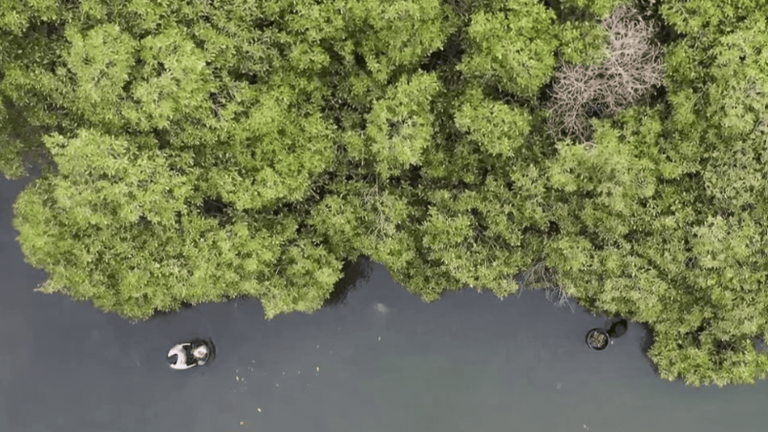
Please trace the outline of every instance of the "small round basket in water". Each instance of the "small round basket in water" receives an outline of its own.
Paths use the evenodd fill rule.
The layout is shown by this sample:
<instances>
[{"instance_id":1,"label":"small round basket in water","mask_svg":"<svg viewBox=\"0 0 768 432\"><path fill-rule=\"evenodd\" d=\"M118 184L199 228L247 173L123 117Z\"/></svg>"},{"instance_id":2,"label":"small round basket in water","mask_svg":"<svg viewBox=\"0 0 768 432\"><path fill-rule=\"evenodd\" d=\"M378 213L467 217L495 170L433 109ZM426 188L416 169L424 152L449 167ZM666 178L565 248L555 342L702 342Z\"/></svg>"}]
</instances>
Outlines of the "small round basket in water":
<instances>
[{"instance_id":1,"label":"small round basket in water","mask_svg":"<svg viewBox=\"0 0 768 432\"><path fill-rule=\"evenodd\" d=\"M594 328L588 332L586 338L586 342L589 347L594 350L602 350L606 348L610 342L610 338L607 332L603 329Z\"/></svg>"}]
</instances>

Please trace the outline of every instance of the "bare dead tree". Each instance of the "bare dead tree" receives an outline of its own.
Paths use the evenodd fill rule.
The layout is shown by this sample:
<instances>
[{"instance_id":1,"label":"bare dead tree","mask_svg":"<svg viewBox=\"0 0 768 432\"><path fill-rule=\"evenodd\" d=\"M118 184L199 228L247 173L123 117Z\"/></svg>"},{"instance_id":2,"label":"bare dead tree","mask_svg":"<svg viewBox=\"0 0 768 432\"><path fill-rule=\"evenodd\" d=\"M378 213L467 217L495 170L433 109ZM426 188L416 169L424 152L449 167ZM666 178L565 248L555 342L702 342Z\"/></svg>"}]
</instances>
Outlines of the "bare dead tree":
<instances>
[{"instance_id":1,"label":"bare dead tree","mask_svg":"<svg viewBox=\"0 0 768 432\"><path fill-rule=\"evenodd\" d=\"M662 85L663 71L661 55L662 51L654 39L655 29L652 23L644 22L634 5L623 5L616 8L601 24L609 32L609 57L600 65L579 65L567 64L561 60L550 95L551 99L548 105L550 132L557 138L569 136L586 143L591 133L590 114L597 112L598 116L615 114L648 94L652 86Z\"/></svg>"}]
</instances>

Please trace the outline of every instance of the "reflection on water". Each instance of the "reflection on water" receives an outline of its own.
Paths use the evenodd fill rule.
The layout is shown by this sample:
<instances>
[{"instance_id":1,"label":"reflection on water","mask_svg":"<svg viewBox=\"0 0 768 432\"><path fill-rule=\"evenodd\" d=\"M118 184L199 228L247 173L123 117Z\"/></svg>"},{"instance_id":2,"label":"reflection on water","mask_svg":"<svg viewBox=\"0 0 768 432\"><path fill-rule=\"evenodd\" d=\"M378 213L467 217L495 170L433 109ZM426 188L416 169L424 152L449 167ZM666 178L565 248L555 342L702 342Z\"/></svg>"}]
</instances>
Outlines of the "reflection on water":
<instances>
[{"instance_id":1,"label":"reflection on water","mask_svg":"<svg viewBox=\"0 0 768 432\"><path fill-rule=\"evenodd\" d=\"M180 305L178 309L174 310L159 310L154 313L149 319L158 319L162 317L168 317L172 316L180 311L189 310L193 309L196 306L187 302L185 302ZM133 321L135 324L141 321Z\"/></svg>"},{"instance_id":2,"label":"reflection on water","mask_svg":"<svg viewBox=\"0 0 768 432\"><path fill-rule=\"evenodd\" d=\"M344 275L336 284L330 296L322 307L336 307L344 304L350 292L358 287L365 282L369 281L373 267L371 261L366 258L362 257L354 262L348 262L343 265L342 270Z\"/></svg>"},{"instance_id":3,"label":"reflection on water","mask_svg":"<svg viewBox=\"0 0 768 432\"><path fill-rule=\"evenodd\" d=\"M650 360L648 353L652 346L654 342L654 331L652 327L644 323L639 325L645 333L640 342L640 347L643 354L647 360L649 364L655 375L659 376L659 371L657 365Z\"/></svg>"},{"instance_id":4,"label":"reflection on water","mask_svg":"<svg viewBox=\"0 0 768 432\"><path fill-rule=\"evenodd\" d=\"M619 338L625 334L628 328L628 324L626 319L619 318L615 318L608 321L608 324L606 326L608 335L613 339Z\"/></svg>"}]
</instances>

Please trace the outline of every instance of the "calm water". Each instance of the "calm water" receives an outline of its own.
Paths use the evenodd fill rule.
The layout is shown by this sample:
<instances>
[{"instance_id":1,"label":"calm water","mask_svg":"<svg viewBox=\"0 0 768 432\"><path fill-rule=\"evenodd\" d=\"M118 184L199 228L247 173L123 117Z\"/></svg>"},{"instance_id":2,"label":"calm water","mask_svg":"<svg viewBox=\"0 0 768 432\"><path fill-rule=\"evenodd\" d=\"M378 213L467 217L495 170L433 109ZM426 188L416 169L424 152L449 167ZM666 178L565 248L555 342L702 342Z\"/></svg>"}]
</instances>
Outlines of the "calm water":
<instances>
[{"instance_id":1,"label":"calm water","mask_svg":"<svg viewBox=\"0 0 768 432\"><path fill-rule=\"evenodd\" d=\"M37 293L32 290L45 280L44 273L25 264L11 225L11 204L25 183L0 179L0 431L23 432L187 431L192 432L474 432L495 431L546 432L573 431L644 432L765 431L768 385L695 389L657 379L640 346L645 331L632 323L626 334L603 352L591 352L584 344L585 332L606 322L579 309L556 308L540 294L531 292L501 301L490 294L468 290L448 294L438 302L426 305L392 281L383 266L371 265L366 279L362 265L352 268L346 282L358 280L345 304L309 315L292 314L265 321L259 302L251 300L205 305L133 324L62 296ZM217 358L208 366L187 371L171 371L163 356L173 344L194 337L211 337L217 347Z\"/></svg>"}]
</instances>

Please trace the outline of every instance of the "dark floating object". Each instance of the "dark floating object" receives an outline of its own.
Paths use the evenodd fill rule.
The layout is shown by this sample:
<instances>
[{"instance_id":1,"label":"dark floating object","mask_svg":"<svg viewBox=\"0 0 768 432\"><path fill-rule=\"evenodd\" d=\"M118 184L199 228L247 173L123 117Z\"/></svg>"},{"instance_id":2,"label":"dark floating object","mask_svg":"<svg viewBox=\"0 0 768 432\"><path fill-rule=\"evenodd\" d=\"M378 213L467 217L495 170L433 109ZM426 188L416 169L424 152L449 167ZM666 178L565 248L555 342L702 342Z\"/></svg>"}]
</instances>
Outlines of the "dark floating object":
<instances>
[{"instance_id":1,"label":"dark floating object","mask_svg":"<svg viewBox=\"0 0 768 432\"><path fill-rule=\"evenodd\" d=\"M607 332L603 329L596 328L591 330L587 333L586 342L589 347L594 350L602 350L606 348L610 342L610 337Z\"/></svg>"},{"instance_id":2,"label":"dark floating object","mask_svg":"<svg viewBox=\"0 0 768 432\"><path fill-rule=\"evenodd\" d=\"M167 359L169 364L172 369L183 370L198 366L202 366L212 359L215 353L215 349L210 341L202 340L196 340L189 342L181 343L176 345L168 352Z\"/></svg>"},{"instance_id":3,"label":"dark floating object","mask_svg":"<svg viewBox=\"0 0 768 432\"><path fill-rule=\"evenodd\" d=\"M615 322L611 326L607 332L611 338L618 338L622 336L626 333L628 327L626 318Z\"/></svg>"}]
</instances>

